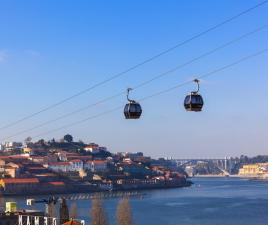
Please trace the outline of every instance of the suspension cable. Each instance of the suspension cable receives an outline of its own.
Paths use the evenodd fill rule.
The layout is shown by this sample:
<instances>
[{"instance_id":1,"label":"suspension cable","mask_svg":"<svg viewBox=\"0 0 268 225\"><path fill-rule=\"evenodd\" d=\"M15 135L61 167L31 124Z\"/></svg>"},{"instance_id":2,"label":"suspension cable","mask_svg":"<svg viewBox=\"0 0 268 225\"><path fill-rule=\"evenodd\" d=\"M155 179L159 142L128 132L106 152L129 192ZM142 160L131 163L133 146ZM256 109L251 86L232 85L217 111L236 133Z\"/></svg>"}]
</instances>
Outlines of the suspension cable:
<instances>
[{"instance_id":1,"label":"suspension cable","mask_svg":"<svg viewBox=\"0 0 268 225\"><path fill-rule=\"evenodd\" d=\"M197 79L202 79L211 76L243 62L263 54L268 52L268 49L264 49L249 55L248 55L239 59L238 60L226 65L219 68L197 77ZM112 109L83 119L63 126L57 128L40 134L32 137L35 138L49 134L57 131L71 127L85 122L92 119L97 118L102 116L116 111L120 109L122 109L122 105ZM139 102L141 102L152 98L169 92L189 84L192 83L192 79L188 81L184 82L164 90L157 92L153 94L140 99Z\"/></svg>"},{"instance_id":2,"label":"suspension cable","mask_svg":"<svg viewBox=\"0 0 268 225\"><path fill-rule=\"evenodd\" d=\"M187 61L171 69L157 75L133 87L132 90L135 90L140 88L148 84L161 78L177 71L197 61L209 56L210 55L238 42L256 33L268 28L268 23L264 25L257 28L238 37L219 46ZM93 107L97 106L101 104L109 101L125 94L125 90L116 94L100 100L94 103L92 103L86 106L65 114L56 118L39 124L28 129L23 130L9 136L5 138L5 140L11 138L15 137L22 134L35 130L44 126L58 121L74 115L81 112Z\"/></svg>"},{"instance_id":3,"label":"suspension cable","mask_svg":"<svg viewBox=\"0 0 268 225\"><path fill-rule=\"evenodd\" d=\"M223 26L228 23L229 23L250 12L268 3L268 0L265 0L261 2L235 15L209 28L197 34L196 34L189 38L167 49L135 65L112 76L87 88L76 93L68 97L50 105L40 110L26 116L22 117L22 118L15 121L9 123L1 127L0 126L0 130L6 129L10 127L12 127L20 123L38 115L42 113L50 110L58 106L90 91L109 82L118 78L150 62L155 60L168 53L182 46L187 44L192 41L199 38L204 35Z\"/></svg>"}]
</instances>

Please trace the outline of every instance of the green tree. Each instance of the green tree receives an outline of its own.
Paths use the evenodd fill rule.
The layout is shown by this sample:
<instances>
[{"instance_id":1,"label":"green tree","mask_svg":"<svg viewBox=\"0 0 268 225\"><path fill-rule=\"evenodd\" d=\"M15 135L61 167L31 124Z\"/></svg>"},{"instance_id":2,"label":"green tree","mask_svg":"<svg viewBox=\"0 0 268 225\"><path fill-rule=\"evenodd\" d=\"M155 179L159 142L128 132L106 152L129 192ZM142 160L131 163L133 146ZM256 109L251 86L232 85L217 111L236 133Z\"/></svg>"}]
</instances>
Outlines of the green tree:
<instances>
[{"instance_id":1,"label":"green tree","mask_svg":"<svg viewBox=\"0 0 268 225\"><path fill-rule=\"evenodd\" d=\"M73 139L72 135L68 134L67 134L63 137L64 141L65 141L69 143L70 143L74 140Z\"/></svg>"},{"instance_id":2,"label":"green tree","mask_svg":"<svg viewBox=\"0 0 268 225\"><path fill-rule=\"evenodd\" d=\"M37 141L36 144L41 145L39 146L44 146L45 144L45 140L43 139L41 139Z\"/></svg>"},{"instance_id":3,"label":"green tree","mask_svg":"<svg viewBox=\"0 0 268 225\"><path fill-rule=\"evenodd\" d=\"M47 206L47 215L49 218L49 225L52 225L52 218L56 217L56 203L53 201L52 201L48 203Z\"/></svg>"},{"instance_id":4,"label":"green tree","mask_svg":"<svg viewBox=\"0 0 268 225\"><path fill-rule=\"evenodd\" d=\"M60 204L60 224L62 224L69 221L69 212L68 207L66 201L66 200L67 199L63 198L61 203Z\"/></svg>"},{"instance_id":5,"label":"green tree","mask_svg":"<svg viewBox=\"0 0 268 225\"><path fill-rule=\"evenodd\" d=\"M5 202L4 197L1 193L0 195L0 213L5 211Z\"/></svg>"},{"instance_id":6,"label":"green tree","mask_svg":"<svg viewBox=\"0 0 268 225\"><path fill-rule=\"evenodd\" d=\"M108 222L107 215L103 207L103 205L101 199L98 197L92 200L91 217L91 225L108 225Z\"/></svg>"},{"instance_id":7,"label":"green tree","mask_svg":"<svg viewBox=\"0 0 268 225\"><path fill-rule=\"evenodd\" d=\"M119 203L117 207L117 212L116 216L117 220L117 225L134 225L132 216L132 212L130 204L128 198L123 198Z\"/></svg>"},{"instance_id":8,"label":"green tree","mask_svg":"<svg viewBox=\"0 0 268 225\"><path fill-rule=\"evenodd\" d=\"M26 138L25 139L24 141L26 145L32 142L32 138L30 136Z\"/></svg>"}]
</instances>

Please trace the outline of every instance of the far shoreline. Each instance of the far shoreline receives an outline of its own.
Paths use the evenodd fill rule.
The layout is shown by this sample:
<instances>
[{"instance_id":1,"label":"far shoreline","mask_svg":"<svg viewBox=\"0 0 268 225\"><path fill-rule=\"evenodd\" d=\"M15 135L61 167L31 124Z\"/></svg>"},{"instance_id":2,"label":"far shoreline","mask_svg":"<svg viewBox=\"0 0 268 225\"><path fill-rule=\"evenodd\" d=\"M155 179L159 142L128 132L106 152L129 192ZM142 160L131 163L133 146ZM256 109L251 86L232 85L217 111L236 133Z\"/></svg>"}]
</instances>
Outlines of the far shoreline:
<instances>
[{"instance_id":1,"label":"far shoreline","mask_svg":"<svg viewBox=\"0 0 268 225\"><path fill-rule=\"evenodd\" d=\"M209 174L207 175L196 175L192 177L189 177L189 179L196 178L248 178L250 177L245 177L238 175L219 175Z\"/></svg>"},{"instance_id":2,"label":"far shoreline","mask_svg":"<svg viewBox=\"0 0 268 225\"><path fill-rule=\"evenodd\" d=\"M122 193L126 193L126 194L130 193L140 195L139 192L151 190L170 189L181 188L190 187L193 183L192 181L188 180L186 183L177 185L157 186L151 187L153 186L147 187L143 187L123 188L119 188L112 190L105 190L87 191L89 192L84 191L80 192L81 191L72 191L68 192L68 191L57 192L29 193L4 193L0 193L1 197L21 197L25 196L30 197L34 196L59 195L89 195L93 196L98 194L102 195L103 194L109 194L112 196L113 194ZM132 195L130 196L134 196L136 195Z\"/></svg>"}]
</instances>

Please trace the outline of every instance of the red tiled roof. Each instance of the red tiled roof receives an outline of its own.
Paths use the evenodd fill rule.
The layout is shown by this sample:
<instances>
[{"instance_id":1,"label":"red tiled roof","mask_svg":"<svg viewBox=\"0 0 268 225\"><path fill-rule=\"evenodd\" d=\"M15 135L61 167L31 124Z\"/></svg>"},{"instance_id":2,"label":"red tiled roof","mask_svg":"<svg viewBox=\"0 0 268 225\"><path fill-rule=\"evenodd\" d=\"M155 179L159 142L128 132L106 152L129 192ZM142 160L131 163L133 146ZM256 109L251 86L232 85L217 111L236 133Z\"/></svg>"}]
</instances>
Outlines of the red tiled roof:
<instances>
[{"instance_id":1,"label":"red tiled roof","mask_svg":"<svg viewBox=\"0 0 268 225\"><path fill-rule=\"evenodd\" d=\"M63 182L59 181L55 181L53 182L49 182L49 184L56 186L63 186L66 184Z\"/></svg>"},{"instance_id":2,"label":"red tiled roof","mask_svg":"<svg viewBox=\"0 0 268 225\"><path fill-rule=\"evenodd\" d=\"M0 179L5 183L8 184L12 184L27 183L39 183L39 180L36 178L2 178L4 179Z\"/></svg>"},{"instance_id":3,"label":"red tiled roof","mask_svg":"<svg viewBox=\"0 0 268 225\"><path fill-rule=\"evenodd\" d=\"M107 162L107 160L89 160L85 163L90 164L93 162L95 164L106 164Z\"/></svg>"},{"instance_id":4,"label":"red tiled roof","mask_svg":"<svg viewBox=\"0 0 268 225\"><path fill-rule=\"evenodd\" d=\"M17 155L12 155L10 156L0 156L0 159L25 159L29 158L29 156Z\"/></svg>"},{"instance_id":5,"label":"red tiled roof","mask_svg":"<svg viewBox=\"0 0 268 225\"><path fill-rule=\"evenodd\" d=\"M95 144L90 144L84 147L87 148L91 148L94 147L92 148L99 147L99 145Z\"/></svg>"},{"instance_id":6,"label":"red tiled roof","mask_svg":"<svg viewBox=\"0 0 268 225\"><path fill-rule=\"evenodd\" d=\"M79 159L74 159L69 162L83 162Z\"/></svg>"},{"instance_id":7,"label":"red tiled roof","mask_svg":"<svg viewBox=\"0 0 268 225\"><path fill-rule=\"evenodd\" d=\"M94 160L94 162L93 160L94 164L106 164L108 162L105 160Z\"/></svg>"},{"instance_id":8,"label":"red tiled roof","mask_svg":"<svg viewBox=\"0 0 268 225\"><path fill-rule=\"evenodd\" d=\"M41 156L32 156L29 158L36 159L43 159L45 157Z\"/></svg>"}]
</instances>

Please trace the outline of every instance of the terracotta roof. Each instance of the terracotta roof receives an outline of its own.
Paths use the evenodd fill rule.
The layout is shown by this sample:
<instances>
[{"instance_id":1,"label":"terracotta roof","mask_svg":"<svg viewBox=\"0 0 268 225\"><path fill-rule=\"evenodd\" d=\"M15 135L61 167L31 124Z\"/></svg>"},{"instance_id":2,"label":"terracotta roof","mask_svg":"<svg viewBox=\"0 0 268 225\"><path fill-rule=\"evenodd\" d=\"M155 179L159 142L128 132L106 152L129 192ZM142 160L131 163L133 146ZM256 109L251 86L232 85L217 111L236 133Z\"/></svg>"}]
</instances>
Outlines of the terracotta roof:
<instances>
[{"instance_id":1,"label":"terracotta roof","mask_svg":"<svg viewBox=\"0 0 268 225\"><path fill-rule=\"evenodd\" d=\"M98 144L91 143L93 144L90 144L86 146L85 147L85 148L89 148L94 147L92 148L96 147L100 147L99 146Z\"/></svg>"},{"instance_id":2,"label":"terracotta roof","mask_svg":"<svg viewBox=\"0 0 268 225\"><path fill-rule=\"evenodd\" d=\"M41 156L32 156L29 158L36 159L43 159L45 157Z\"/></svg>"},{"instance_id":3,"label":"terracotta roof","mask_svg":"<svg viewBox=\"0 0 268 225\"><path fill-rule=\"evenodd\" d=\"M27 183L39 183L39 180L36 178L2 178L4 179L0 179L5 183L8 184L12 184Z\"/></svg>"},{"instance_id":4,"label":"terracotta roof","mask_svg":"<svg viewBox=\"0 0 268 225\"><path fill-rule=\"evenodd\" d=\"M53 182L49 182L49 184L56 186L63 186L66 184L63 182L59 181L55 181Z\"/></svg>"},{"instance_id":5,"label":"terracotta roof","mask_svg":"<svg viewBox=\"0 0 268 225\"><path fill-rule=\"evenodd\" d=\"M17 155L12 155L10 156L0 156L0 159L25 159L29 158L29 156Z\"/></svg>"},{"instance_id":6,"label":"terracotta roof","mask_svg":"<svg viewBox=\"0 0 268 225\"><path fill-rule=\"evenodd\" d=\"M106 164L108 162L104 160L97 160L93 162L95 163L93 164Z\"/></svg>"},{"instance_id":7,"label":"terracotta roof","mask_svg":"<svg viewBox=\"0 0 268 225\"><path fill-rule=\"evenodd\" d=\"M85 163L90 164L93 162L95 164L104 164L108 162L105 160L89 160Z\"/></svg>"},{"instance_id":8,"label":"terracotta roof","mask_svg":"<svg viewBox=\"0 0 268 225\"><path fill-rule=\"evenodd\" d=\"M74 159L69 162L83 162L79 159Z\"/></svg>"}]
</instances>

